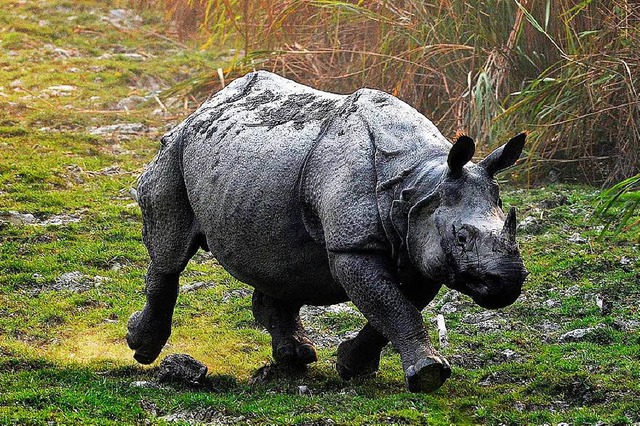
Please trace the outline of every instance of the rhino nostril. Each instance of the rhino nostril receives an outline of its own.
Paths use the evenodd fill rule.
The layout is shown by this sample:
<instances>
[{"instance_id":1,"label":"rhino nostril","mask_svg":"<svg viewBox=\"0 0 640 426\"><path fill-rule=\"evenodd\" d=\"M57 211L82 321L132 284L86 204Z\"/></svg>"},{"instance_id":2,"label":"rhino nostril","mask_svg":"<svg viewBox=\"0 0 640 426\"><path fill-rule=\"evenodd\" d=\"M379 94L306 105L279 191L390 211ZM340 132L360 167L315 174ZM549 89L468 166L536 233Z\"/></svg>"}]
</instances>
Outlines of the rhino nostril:
<instances>
[{"instance_id":1,"label":"rhino nostril","mask_svg":"<svg viewBox=\"0 0 640 426\"><path fill-rule=\"evenodd\" d=\"M466 236L462 235L459 235L458 237L458 241L460 244L464 244L468 241L467 240Z\"/></svg>"}]
</instances>

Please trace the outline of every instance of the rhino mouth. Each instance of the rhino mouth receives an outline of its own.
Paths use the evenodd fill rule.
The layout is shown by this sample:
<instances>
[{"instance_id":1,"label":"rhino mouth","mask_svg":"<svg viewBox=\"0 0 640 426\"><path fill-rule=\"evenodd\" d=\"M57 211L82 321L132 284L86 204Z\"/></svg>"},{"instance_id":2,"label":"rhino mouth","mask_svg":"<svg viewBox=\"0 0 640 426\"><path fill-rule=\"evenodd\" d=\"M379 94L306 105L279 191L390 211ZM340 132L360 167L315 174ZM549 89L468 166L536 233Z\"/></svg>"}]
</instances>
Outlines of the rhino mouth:
<instances>
[{"instance_id":1,"label":"rhino mouth","mask_svg":"<svg viewBox=\"0 0 640 426\"><path fill-rule=\"evenodd\" d=\"M464 294L469 296L480 306L487 309L496 309L508 306L515 302L521 293L522 285L528 272L524 271L521 273L507 276L489 273L480 275L471 274L467 272L461 273L455 278L452 288L459 291Z\"/></svg>"}]
</instances>

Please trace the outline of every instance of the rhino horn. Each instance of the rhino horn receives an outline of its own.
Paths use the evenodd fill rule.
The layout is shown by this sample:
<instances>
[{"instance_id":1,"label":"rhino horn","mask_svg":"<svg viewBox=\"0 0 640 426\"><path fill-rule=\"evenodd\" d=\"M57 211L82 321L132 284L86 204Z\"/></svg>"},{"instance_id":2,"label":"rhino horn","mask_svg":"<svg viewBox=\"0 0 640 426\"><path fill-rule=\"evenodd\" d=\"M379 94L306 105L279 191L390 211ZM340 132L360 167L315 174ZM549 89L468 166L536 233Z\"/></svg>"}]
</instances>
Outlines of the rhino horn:
<instances>
[{"instance_id":1,"label":"rhino horn","mask_svg":"<svg viewBox=\"0 0 640 426\"><path fill-rule=\"evenodd\" d=\"M515 207L511 207L508 214L501 233L502 236L509 241L515 243L516 231L516 211Z\"/></svg>"}]
</instances>

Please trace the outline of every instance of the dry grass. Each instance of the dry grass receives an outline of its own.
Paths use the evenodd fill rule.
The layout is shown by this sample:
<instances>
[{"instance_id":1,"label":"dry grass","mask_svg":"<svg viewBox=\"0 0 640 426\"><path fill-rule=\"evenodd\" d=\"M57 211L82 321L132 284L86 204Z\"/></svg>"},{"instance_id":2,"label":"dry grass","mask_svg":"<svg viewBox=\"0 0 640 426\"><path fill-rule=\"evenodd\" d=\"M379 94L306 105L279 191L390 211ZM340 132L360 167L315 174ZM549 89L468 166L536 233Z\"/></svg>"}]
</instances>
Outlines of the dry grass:
<instances>
[{"instance_id":1,"label":"dry grass","mask_svg":"<svg viewBox=\"0 0 640 426\"><path fill-rule=\"evenodd\" d=\"M162 5L186 32L204 31L210 47L232 39L241 53L236 64L224 71L226 81L255 68L268 69L326 90L347 93L364 86L382 89L400 97L434 120L447 135L464 128L487 150L502 142L506 136L526 128L534 131L529 165L539 173L555 166L567 177L578 176L594 181L610 183L635 174L640 166L640 148L638 87L640 5L630 0L608 0L597 2L582 0L486 0L475 2L444 0L425 2L418 0L390 1L282 0L270 2L255 0L134 0L139 5ZM222 86L215 69L211 74L186 83L182 88L208 93Z\"/></svg>"}]
</instances>

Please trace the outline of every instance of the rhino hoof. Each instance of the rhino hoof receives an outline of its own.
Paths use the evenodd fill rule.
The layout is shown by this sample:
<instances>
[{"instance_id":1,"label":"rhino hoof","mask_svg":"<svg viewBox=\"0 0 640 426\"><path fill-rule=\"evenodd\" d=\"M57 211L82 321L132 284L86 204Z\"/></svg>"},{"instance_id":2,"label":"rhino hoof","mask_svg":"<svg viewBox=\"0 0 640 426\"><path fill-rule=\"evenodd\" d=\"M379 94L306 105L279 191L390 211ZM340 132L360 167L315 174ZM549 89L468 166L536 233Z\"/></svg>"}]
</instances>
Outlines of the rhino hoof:
<instances>
[{"instance_id":1,"label":"rhino hoof","mask_svg":"<svg viewBox=\"0 0 640 426\"><path fill-rule=\"evenodd\" d=\"M356 377L366 376L371 375L377 372L379 368L380 356L380 352L374 350L368 351L361 348L356 345L354 339L344 341L338 346L336 368L339 375L343 380L350 380ZM360 350L355 349L360 348Z\"/></svg>"},{"instance_id":2,"label":"rhino hoof","mask_svg":"<svg viewBox=\"0 0 640 426\"><path fill-rule=\"evenodd\" d=\"M434 391L441 387L446 380L451 374L451 369L447 360L442 357L430 357L421 359L415 364L406 369L405 378L407 387L410 392L427 393Z\"/></svg>"},{"instance_id":3,"label":"rhino hoof","mask_svg":"<svg viewBox=\"0 0 640 426\"><path fill-rule=\"evenodd\" d=\"M308 343L296 344L289 343L279 346L273 353L276 363L282 365L289 365L293 366L298 365L306 365L317 361L317 356L315 348L312 344Z\"/></svg>"},{"instance_id":4,"label":"rhino hoof","mask_svg":"<svg viewBox=\"0 0 640 426\"><path fill-rule=\"evenodd\" d=\"M126 336L126 340L129 348L135 351L133 356L136 361L142 364L151 364L159 355L166 341L161 339L161 343L153 344L153 339L145 339L144 330L141 330L141 323L142 312L138 311L133 313L129 319L127 327L128 331Z\"/></svg>"},{"instance_id":5,"label":"rhino hoof","mask_svg":"<svg viewBox=\"0 0 640 426\"><path fill-rule=\"evenodd\" d=\"M309 364L317 361L317 355L316 350L314 346L310 344L304 344L297 346L296 351L298 359L304 364Z\"/></svg>"}]
</instances>

